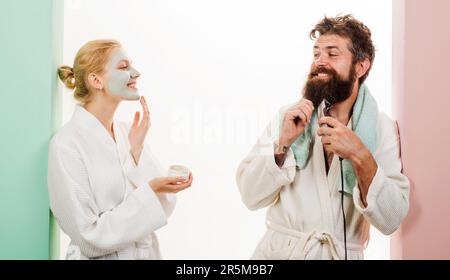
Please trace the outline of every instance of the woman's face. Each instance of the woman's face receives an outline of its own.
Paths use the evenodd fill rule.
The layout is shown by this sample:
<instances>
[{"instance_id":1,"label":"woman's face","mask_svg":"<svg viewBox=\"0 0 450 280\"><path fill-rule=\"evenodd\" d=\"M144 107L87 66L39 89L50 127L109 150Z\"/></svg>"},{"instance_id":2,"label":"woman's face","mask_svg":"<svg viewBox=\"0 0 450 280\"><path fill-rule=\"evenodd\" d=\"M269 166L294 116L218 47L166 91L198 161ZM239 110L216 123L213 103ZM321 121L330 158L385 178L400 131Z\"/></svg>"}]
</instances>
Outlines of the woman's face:
<instances>
[{"instance_id":1,"label":"woman's face","mask_svg":"<svg viewBox=\"0 0 450 280\"><path fill-rule=\"evenodd\" d=\"M105 81L106 91L112 95L119 97L125 100L139 100L140 96L136 85L137 80L140 74L136 69L132 67L132 62L125 52L122 48L117 48L111 53L111 58L106 67Z\"/></svg>"}]
</instances>

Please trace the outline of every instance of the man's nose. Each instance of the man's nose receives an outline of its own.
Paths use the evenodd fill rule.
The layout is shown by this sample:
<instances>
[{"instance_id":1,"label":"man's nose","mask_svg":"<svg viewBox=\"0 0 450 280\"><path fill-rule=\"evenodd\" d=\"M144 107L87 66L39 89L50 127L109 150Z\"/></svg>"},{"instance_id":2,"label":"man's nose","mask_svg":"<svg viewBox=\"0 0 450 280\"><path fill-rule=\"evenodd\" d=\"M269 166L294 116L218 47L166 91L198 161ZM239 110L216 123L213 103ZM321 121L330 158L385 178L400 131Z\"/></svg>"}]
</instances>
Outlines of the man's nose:
<instances>
[{"instance_id":1,"label":"man's nose","mask_svg":"<svg viewBox=\"0 0 450 280\"><path fill-rule=\"evenodd\" d=\"M323 55L321 55L317 56L314 60L315 66L318 67L324 67L328 66L328 61L326 59Z\"/></svg>"}]
</instances>

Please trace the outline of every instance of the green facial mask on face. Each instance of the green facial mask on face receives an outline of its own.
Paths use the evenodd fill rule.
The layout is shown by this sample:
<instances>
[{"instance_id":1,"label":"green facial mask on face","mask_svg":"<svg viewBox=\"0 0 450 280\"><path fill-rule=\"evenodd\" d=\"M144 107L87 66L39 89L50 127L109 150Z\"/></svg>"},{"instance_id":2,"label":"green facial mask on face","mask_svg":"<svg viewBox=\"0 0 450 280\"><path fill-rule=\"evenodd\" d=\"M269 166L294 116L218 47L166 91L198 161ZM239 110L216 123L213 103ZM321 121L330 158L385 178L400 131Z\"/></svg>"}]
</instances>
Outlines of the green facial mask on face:
<instances>
[{"instance_id":1,"label":"green facial mask on face","mask_svg":"<svg viewBox=\"0 0 450 280\"><path fill-rule=\"evenodd\" d=\"M130 83L135 82L140 75L140 74L136 69L131 66L129 58L125 52L122 48L119 48L113 52L111 59L107 67L107 78L106 83L107 89L112 95L120 97L126 100L139 100L140 96L138 90L135 88L130 87ZM118 69L120 63L124 60L128 61L127 67L122 69Z\"/></svg>"}]
</instances>

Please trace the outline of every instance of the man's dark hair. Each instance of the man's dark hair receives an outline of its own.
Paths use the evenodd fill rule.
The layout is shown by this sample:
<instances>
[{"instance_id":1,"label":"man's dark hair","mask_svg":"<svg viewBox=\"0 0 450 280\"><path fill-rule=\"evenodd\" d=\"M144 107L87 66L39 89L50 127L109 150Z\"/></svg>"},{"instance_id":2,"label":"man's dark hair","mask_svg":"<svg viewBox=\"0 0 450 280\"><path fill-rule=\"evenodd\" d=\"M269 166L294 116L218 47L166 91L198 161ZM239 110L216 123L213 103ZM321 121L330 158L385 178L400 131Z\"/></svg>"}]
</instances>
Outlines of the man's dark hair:
<instances>
[{"instance_id":1,"label":"man's dark hair","mask_svg":"<svg viewBox=\"0 0 450 280\"><path fill-rule=\"evenodd\" d=\"M361 22L357 20L351 15L339 16L329 18L325 16L319 23L317 23L310 33L310 38L314 40L315 39L322 35L337 35L349 39L350 43L348 47L353 56L353 64L360 62L367 58L370 62L370 66L366 73L359 80L359 85L363 84L369 73L373 63L375 55L375 49L371 37L371 30Z\"/></svg>"}]
</instances>

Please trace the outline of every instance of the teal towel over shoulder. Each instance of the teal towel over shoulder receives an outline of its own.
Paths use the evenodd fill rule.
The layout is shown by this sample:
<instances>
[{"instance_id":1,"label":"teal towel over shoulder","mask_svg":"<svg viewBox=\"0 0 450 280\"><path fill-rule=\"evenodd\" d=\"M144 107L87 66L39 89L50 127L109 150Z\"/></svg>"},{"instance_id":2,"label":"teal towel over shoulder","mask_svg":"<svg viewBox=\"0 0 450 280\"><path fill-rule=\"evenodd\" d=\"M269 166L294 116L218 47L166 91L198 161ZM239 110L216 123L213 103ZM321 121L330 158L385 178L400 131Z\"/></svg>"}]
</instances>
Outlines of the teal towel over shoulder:
<instances>
[{"instance_id":1,"label":"teal towel over shoulder","mask_svg":"<svg viewBox=\"0 0 450 280\"><path fill-rule=\"evenodd\" d=\"M375 151L377 142L376 135L376 130L378 114L378 105L365 84L362 84L359 90L357 99L353 108L352 119L352 129L358 136L373 155ZM311 118L311 122L306 126L303 134L296 139L292 146L292 148L295 158L297 167L301 170L305 168L310 158L312 149L312 142L318 126L317 119L317 110L315 110ZM344 187L344 192L351 194L353 194L353 190L356 184L356 176L351 163L348 159L343 159Z\"/></svg>"}]
</instances>

